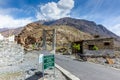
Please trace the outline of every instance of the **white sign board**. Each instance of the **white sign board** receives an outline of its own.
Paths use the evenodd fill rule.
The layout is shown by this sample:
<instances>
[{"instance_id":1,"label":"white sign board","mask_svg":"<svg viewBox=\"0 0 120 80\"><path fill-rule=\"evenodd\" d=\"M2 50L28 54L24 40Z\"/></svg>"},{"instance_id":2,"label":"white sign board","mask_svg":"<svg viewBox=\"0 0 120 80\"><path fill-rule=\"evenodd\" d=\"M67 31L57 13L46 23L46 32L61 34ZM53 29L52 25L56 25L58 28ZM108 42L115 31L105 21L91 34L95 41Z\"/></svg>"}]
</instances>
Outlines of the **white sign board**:
<instances>
[{"instance_id":1,"label":"white sign board","mask_svg":"<svg viewBox=\"0 0 120 80\"><path fill-rule=\"evenodd\" d=\"M43 54L40 54L39 57L39 63L42 63L43 61Z\"/></svg>"}]
</instances>

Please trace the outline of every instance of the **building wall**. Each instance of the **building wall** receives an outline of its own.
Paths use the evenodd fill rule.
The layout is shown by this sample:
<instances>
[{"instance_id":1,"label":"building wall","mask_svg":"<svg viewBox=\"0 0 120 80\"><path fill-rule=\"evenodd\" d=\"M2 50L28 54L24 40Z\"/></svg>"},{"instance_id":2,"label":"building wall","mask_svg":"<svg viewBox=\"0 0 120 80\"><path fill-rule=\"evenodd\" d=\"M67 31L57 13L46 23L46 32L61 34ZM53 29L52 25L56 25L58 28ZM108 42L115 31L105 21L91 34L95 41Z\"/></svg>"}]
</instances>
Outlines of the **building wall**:
<instances>
[{"instance_id":1,"label":"building wall","mask_svg":"<svg viewBox=\"0 0 120 80\"><path fill-rule=\"evenodd\" d=\"M114 39L110 38L104 38L106 39L101 39L89 40L83 41L83 53L88 56L102 56L110 54L109 55L115 54L114 53ZM99 49L97 50L91 50L89 49L89 45L93 45L97 47ZM107 42L107 46L106 44ZM108 44L109 42L109 46Z\"/></svg>"},{"instance_id":2,"label":"building wall","mask_svg":"<svg viewBox=\"0 0 120 80\"><path fill-rule=\"evenodd\" d=\"M83 41L83 50L86 50L84 49L89 50L89 45L95 45L99 50L106 49L114 49L114 40L111 38L104 38L106 39L101 39L91 40L87 40ZM109 45L105 45L108 43L109 43Z\"/></svg>"},{"instance_id":3,"label":"building wall","mask_svg":"<svg viewBox=\"0 0 120 80\"><path fill-rule=\"evenodd\" d=\"M88 40L87 40L75 42L71 43L74 44L75 43L76 44L80 44L80 51L76 50L77 49L72 48L72 53L75 54L81 53L82 55L87 56L92 56L96 57L99 56L97 57L102 56L109 56L107 55L112 56L114 56L114 39L112 38L106 38L102 39L98 38L100 39ZM89 49L89 45L93 45L97 47L99 49L97 50L91 50ZM105 45L105 43L109 43L109 45Z\"/></svg>"},{"instance_id":4,"label":"building wall","mask_svg":"<svg viewBox=\"0 0 120 80\"><path fill-rule=\"evenodd\" d=\"M84 51L84 55L87 56L97 56L95 57L107 56L111 57L114 56L114 50L110 49L99 50L95 51L97 50L93 51L85 49Z\"/></svg>"}]
</instances>

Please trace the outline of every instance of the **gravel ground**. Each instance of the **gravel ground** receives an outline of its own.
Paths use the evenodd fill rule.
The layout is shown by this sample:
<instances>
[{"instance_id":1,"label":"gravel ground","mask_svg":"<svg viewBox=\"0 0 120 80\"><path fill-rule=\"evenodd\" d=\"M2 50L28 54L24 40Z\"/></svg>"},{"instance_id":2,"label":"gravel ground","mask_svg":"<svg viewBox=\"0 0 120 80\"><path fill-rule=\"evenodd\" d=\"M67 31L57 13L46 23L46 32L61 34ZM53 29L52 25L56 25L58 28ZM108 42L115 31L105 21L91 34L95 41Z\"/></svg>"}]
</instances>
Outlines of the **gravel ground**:
<instances>
[{"instance_id":1,"label":"gravel ground","mask_svg":"<svg viewBox=\"0 0 120 80\"><path fill-rule=\"evenodd\" d=\"M21 62L20 63L7 66L4 66L0 67L0 80L43 80L42 73L42 64L38 64L38 54L40 54L40 51L33 51L31 52L27 52L24 56L24 60ZM63 80L67 80L59 70L55 68L55 79L54 78L54 74L53 76L54 71L53 69L49 70L50 69L46 70L45 71L45 75L44 80Z\"/></svg>"}]
</instances>

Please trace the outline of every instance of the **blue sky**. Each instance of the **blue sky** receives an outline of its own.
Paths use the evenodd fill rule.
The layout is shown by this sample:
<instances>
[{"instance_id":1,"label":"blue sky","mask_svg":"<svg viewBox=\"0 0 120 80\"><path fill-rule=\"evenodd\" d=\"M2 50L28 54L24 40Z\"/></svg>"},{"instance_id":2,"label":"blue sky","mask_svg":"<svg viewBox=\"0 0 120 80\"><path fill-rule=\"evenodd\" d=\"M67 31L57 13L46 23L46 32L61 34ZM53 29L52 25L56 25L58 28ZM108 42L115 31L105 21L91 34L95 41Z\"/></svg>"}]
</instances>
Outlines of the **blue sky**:
<instances>
[{"instance_id":1,"label":"blue sky","mask_svg":"<svg viewBox=\"0 0 120 80\"><path fill-rule=\"evenodd\" d=\"M120 36L120 0L0 0L0 28L2 28L9 27L7 28L15 27L13 28L23 26L31 22L39 20L47 20L58 19L64 17L70 17L82 19L85 19L96 22L98 24L103 24L108 29Z\"/></svg>"}]
</instances>

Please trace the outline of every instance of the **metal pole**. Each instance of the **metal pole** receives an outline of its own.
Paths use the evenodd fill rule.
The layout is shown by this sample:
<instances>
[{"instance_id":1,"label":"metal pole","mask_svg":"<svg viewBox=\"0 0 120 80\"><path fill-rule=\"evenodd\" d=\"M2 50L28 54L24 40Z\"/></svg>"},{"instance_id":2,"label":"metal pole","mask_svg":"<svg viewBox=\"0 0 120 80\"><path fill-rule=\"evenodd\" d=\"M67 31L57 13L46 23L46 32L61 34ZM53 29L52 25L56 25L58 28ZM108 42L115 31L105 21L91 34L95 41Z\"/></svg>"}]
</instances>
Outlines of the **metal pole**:
<instances>
[{"instance_id":1,"label":"metal pole","mask_svg":"<svg viewBox=\"0 0 120 80\"><path fill-rule=\"evenodd\" d=\"M54 57L54 80L56 80L55 71L55 54Z\"/></svg>"},{"instance_id":2,"label":"metal pole","mask_svg":"<svg viewBox=\"0 0 120 80\"><path fill-rule=\"evenodd\" d=\"M37 65L38 68L38 72L39 70L39 52L38 55L38 67Z\"/></svg>"},{"instance_id":3,"label":"metal pole","mask_svg":"<svg viewBox=\"0 0 120 80\"><path fill-rule=\"evenodd\" d=\"M46 50L46 30L43 30L43 50Z\"/></svg>"},{"instance_id":4,"label":"metal pole","mask_svg":"<svg viewBox=\"0 0 120 80\"><path fill-rule=\"evenodd\" d=\"M43 80L44 80L44 61L43 59L42 63L42 68L43 76ZM44 59L44 55L43 56L42 60L43 58Z\"/></svg>"},{"instance_id":5,"label":"metal pole","mask_svg":"<svg viewBox=\"0 0 120 80\"><path fill-rule=\"evenodd\" d=\"M56 49L56 29L54 29L53 32L53 39L52 44L52 48L54 52L55 55L56 51L55 53Z\"/></svg>"},{"instance_id":6,"label":"metal pole","mask_svg":"<svg viewBox=\"0 0 120 80\"><path fill-rule=\"evenodd\" d=\"M54 68L54 80L56 79L55 72L55 65Z\"/></svg>"}]
</instances>

